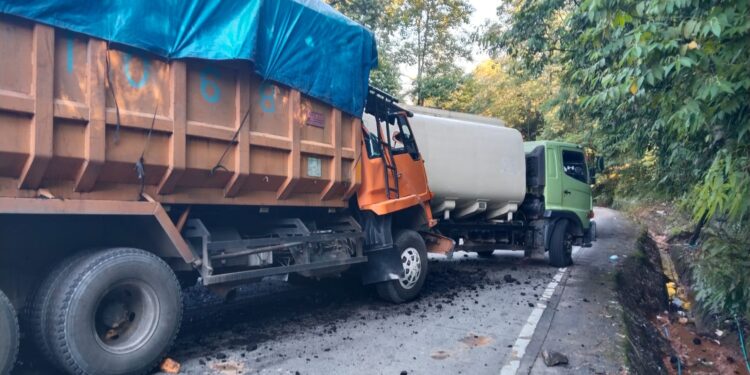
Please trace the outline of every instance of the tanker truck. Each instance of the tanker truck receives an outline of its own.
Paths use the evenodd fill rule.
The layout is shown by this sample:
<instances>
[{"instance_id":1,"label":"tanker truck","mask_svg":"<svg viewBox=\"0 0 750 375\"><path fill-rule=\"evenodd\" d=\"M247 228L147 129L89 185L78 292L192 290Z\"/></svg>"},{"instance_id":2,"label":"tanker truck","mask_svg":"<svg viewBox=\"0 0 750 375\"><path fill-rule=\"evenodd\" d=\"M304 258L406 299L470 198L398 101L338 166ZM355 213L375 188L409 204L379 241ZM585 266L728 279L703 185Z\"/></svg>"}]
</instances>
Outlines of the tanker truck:
<instances>
[{"instance_id":1,"label":"tanker truck","mask_svg":"<svg viewBox=\"0 0 750 375\"><path fill-rule=\"evenodd\" d=\"M177 334L182 316L182 287L199 284L229 298L236 286L274 275L319 278L354 271L384 299L398 303L416 298L427 276L427 252L449 252L454 242L435 233L426 173L420 154L397 151L381 126L385 121L408 134L406 114L388 94L367 87L369 71L378 61L372 34L320 1L256 0L141 2L136 1L80 2L74 0L0 1L0 321L0 374L9 372L19 347L20 328L29 343L62 372L74 374L127 374L147 372L162 360ZM361 130L363 110L378 119L374 135Z\"/></svg>"},{"instance_id":2,"label":"tanker truck","mask_svg":"<svg viewBox=\"0 0 750 375\"><path fill-rule=\"evenodd\" d=\"M505 126L502 121L487 117L415 106L401 105L409 117L408 135L393 127L390 135L398 145L394 152L403 152L423 158L433 196L431 203L433 218L439 222L432 230L455 241L458 249L475 252L484 257L491 256L495 249L524 250L526 256L544 256L544 252L548 252L549 263L557 268L572 265L572 246L577 245L588 247L595 238L596 226L593 217L591 184L596 170L587 168L586 156L581 146L564 142L546 141L524 142L519 131ZM370 129L375 129L374 117L365 115L365 122Z\"/></svg>"}]
</instances>

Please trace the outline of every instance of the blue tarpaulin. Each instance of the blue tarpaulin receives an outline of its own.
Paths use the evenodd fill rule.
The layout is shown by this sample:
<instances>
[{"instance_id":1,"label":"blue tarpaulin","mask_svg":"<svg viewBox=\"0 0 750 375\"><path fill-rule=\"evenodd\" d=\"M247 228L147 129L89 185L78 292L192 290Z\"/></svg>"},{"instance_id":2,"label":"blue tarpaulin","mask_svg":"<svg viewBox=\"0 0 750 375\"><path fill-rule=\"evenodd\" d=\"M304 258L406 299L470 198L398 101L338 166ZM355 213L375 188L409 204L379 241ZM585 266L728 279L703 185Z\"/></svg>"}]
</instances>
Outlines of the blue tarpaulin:
<instances>
[{"instance_id":1,"label":"blue tarpaulin","mask_svg":"<svg viewBox=\"0 0 750 375\"><path fill-rule=\"evenodd\" d=\"M0 0L0 13L10 14L53 26L144 50L168 59L195 58L213 60L243 59L252 61L257 74L263 77L292 87L358 117L362 114L367 93L369 73L377 64L377 53L373 35L369 30L342 15L321 0L33 0Z\"/></svg>"}]
</instances>

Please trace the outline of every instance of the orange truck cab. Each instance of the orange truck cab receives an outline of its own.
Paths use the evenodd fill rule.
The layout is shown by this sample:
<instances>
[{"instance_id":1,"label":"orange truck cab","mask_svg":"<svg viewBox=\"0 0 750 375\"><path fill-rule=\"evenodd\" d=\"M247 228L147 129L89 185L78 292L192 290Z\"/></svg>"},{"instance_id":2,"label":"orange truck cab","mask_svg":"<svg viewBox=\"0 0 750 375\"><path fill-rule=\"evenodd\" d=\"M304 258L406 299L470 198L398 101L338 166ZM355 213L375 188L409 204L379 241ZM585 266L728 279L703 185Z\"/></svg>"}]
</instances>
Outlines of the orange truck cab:
<instances>
[{"instance_id":1,"label":"orange truck cab","mask_svg":"<svg viewBox=\"0 0 750 375\"><path fill-rule=\"evenodd\" d=\"M380 90L370 87L362 130L362 143L360 160L362 181L356 197L359 215L366 229L365 240L370 260L363 274L364 283L380 282L376 287L383 298L395 301L406 301L416 296L423 283L427 270L427 251L445 253L453 249L453 241L435 234L430 230L436 223L432 218L430 203L433 195L429 188L424 162L408 120L412 114L397 105L396 99ZM398 268L403 268L403 272L396 281L383 283L383 277L400 273Z\"/></svg>"}]
</instances>

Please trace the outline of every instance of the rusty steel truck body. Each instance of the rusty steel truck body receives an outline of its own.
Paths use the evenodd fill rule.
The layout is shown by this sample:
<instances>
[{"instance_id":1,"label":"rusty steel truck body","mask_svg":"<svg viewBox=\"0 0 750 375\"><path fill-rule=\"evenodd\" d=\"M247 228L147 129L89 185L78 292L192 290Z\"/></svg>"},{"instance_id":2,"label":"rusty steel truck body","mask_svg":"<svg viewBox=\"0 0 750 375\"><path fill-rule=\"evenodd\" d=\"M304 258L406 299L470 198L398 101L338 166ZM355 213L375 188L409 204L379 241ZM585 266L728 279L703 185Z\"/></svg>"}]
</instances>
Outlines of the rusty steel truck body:
<instances>
[{"instance_id":1,"label":"rusty steel truck body","mask_svg":"<svg viewBox=\"0 0 750 375\"><path fill-rule=\"evenodd\" d=\"M150 5L146 2L80 3L72 0L43 3L2 0L0 4L0 324L0 374L11 370L19 343L19 327L43 356L62 371L77 374L139 374L150 370L164 357L179 329L181 317L181 285L201 284L225 296L238 285L276 274L316 278L354 270L384 298L397 303L416 298L427 274L427 251L449 252L454 242L429 231L433 225L426 171L413 137L405 139L408 149L393 147L386 122L409 135L407 116L389 95L367 86L369 71L377 58L371 33L319 1L280 1L168 2ZM360 117L364 109L379 120L375 133L364 131Z\"/></svg>"}]
</instances>

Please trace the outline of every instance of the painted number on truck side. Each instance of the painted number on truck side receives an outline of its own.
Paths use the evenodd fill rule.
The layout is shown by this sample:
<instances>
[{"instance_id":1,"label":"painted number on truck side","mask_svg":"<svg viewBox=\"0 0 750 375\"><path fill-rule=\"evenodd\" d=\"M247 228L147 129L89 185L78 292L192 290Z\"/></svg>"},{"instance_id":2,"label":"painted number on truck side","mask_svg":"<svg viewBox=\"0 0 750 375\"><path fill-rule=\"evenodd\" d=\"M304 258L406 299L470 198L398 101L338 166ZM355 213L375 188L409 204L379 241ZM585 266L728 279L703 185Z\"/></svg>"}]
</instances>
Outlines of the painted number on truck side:
<instances>
[{"instance_id":1,"label":"painted number on truck side","mask_svg":"<svg viewBox=\"0 0 750 375\"><path fill-rule=\"evenodd\" d=\"M211 103L215 103L219 101L221 96L221 92L220 88L216 82L219 76L219 74L214 68L210 67L206 67L201 71L199 75L200 79L200 91L202 96L207 102Z\"/></svg>"},{"instance_id":2,"label":"painted number on truck side","mask_svg":"<svg viewBox=\"0 0 750 375\"><path fill-rule=\"evenodd\" d=\"M148 60L142 59L143 71L140 81L135 81L130 72L130 63L133 57L129 54L124 54L124 63L123 67L124 73L130 85L134 88L139 89L143 87L148 81L150 64Z\"/></svg>"},{"instance_id":3,"label":"painted number on truck side","mask_svg":"<svg viewBox=\"0 0 750 375\"><path fill-rule=\"evenodd\" d=\"M66 39L66 45L67 57L66 55L67 69L68 73L72 73L73 71L74 59L74 43L73 39L70 37Z\"/></svg>"},{"instance_id":4,"label":"painted number on truck side","mask_svg":"<svg viewBox=\"0 0 750 375\"><path fill-rule=\"evenodd\" d=\"M259 93L260 91L260 104L263 112L270 113L275 113L275 97L276 87L269 83L265 82L260 85Z\"/></svg>"}]
</instances>

